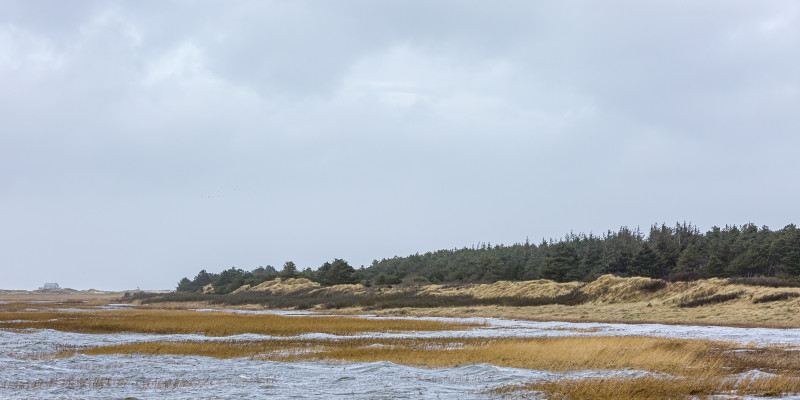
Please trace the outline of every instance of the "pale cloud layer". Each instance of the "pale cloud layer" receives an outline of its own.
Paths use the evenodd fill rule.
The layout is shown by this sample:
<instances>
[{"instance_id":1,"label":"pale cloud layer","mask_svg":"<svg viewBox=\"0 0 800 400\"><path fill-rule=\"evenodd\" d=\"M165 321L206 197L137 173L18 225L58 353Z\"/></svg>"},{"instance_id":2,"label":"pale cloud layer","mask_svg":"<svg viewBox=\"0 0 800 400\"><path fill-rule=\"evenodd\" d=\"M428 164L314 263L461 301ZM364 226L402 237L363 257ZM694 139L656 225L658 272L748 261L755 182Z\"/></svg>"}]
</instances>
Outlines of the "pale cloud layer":
<instances>
[{"instance_id":1,"label":"pale cloud layer","mask_svg":"<svg viewBox=\"0 0 800 400\"><path fill-rule=\"evenodd\" d=\"M800 12L796 2L531 2L393 1L121 2L2 1L0 31L0 288L34 288L49 280L74 288L171 288L180 277L234 266L246 269L293 260L303 269L343 257L358 267L380 258L485 242L508 244L566 234L687 220L702 227L752 221L776 229L798 221L800 169L795 166L800 140Z\"/></svg>"}]
</instances>

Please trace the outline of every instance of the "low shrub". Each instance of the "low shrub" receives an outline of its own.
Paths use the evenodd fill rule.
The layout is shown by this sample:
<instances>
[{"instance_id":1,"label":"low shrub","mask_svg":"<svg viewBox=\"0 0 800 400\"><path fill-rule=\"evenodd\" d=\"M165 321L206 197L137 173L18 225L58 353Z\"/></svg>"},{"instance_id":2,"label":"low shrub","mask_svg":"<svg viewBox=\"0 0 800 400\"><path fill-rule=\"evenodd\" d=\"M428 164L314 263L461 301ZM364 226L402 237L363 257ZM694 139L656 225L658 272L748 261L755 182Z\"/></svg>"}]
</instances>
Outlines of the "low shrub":
<instances>
[{"instance_id":1,"label":"low shrub","mask_svg":"<svg viewBox=\"0 0 800 400\"><path fill-rule=\"evenodd\" d=\"M662 289L667 286L667 282L661 279L651 279L653 280L643 282L639 285L638 289L646 292L654 292Z\"/></svg>"},{"instance_id":2,"label":"low shrub","mask_svg":"<svg viewBox=\"0 0 800 400\"><path fill-rule=\"evenodd\" d=\"M183 293L177 292L163 294L139 293L122 298L122 301L132 302L137 300L144 304L167 302L205 302L216 305L233 305L256 304L271 308L284 308L307 309L318 307L329 309L337 309L353 307L360 307L368 309L381 309L410 307L415 308L454 307L487 305L518 306L535 306L559 304L564 305L580 305L592 299L578 288L567 293L555 296L527 298L523 297L500 297L480 298L469 295L441 296L411 292L386 294L371 293L363 294L337 294L313 295L309 293L297 293L290 296L272 294L265 292L244 292L224 294Z\"/></svg>"},{"instance_id":3,"label":"low shrub","mask_svg":"<svg viewBox=\"0 0 800 400\"><path fill-rule=\"evenodd\" d=\"M678 303L678 307L685 308L690 308L713 304L721 303L739 298L744 292L740 291L741 292L734 292L722 294L718 294L704 297L696 298L692 299L682 300Z\"/></svg>"},{"instance_id":4,"label":"low shrub","mask_svg":"<svg viewBox=\"0 0 800 400\"><path fill-rule=\"evenodd\" d=\"M695 271L671 274L666 277L666 280L670 282L687 282L700 280L701 276L699 272Z\"/></svg>"},{"instance_id":5,"label":"low shrub","mask_svg":"<svg viewBox=\"0 0 800 400\"><path fill-rule=\"evenodd\" d=\"M787 300L793 298L800 297L800 293L794 292L783 292L779 293L776 293L762 296L754 299L753 302L755 304L769 302Z\"/></svg>"}]
</instances>

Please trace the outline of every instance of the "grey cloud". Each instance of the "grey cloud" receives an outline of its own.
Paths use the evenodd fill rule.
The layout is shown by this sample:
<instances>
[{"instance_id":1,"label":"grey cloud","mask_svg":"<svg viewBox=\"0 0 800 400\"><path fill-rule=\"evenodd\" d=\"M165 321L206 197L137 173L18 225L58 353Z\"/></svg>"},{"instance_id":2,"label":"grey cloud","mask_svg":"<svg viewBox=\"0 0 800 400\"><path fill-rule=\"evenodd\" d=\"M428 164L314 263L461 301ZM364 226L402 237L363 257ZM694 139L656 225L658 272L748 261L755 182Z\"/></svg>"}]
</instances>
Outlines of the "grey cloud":
<instances>
[{"instance_id":1,"label":"grey cloud","mask_svg":"<svg viewBox=\"0 0 800 400\"><path fill-rule=\"evenodd\" d=\"M796 218L798 170L792 167L800 107L799 8L791 2L636 2L539 4L528 2L387 2L357 1L329 3L283 2L76 2L7 2L0 25L0 219L6 228L0 234L0 267L7 287L36 287L46 280L77 287L167 287L202 268L252 267L294 259L303 269L340 256L359 266L377 258L488 241L501 243L561 235L569 231L595 231L687 219L704 226L752 221L779 228ZM35 277L16 271L41 270Z\"/></svg>"}]
</instances>

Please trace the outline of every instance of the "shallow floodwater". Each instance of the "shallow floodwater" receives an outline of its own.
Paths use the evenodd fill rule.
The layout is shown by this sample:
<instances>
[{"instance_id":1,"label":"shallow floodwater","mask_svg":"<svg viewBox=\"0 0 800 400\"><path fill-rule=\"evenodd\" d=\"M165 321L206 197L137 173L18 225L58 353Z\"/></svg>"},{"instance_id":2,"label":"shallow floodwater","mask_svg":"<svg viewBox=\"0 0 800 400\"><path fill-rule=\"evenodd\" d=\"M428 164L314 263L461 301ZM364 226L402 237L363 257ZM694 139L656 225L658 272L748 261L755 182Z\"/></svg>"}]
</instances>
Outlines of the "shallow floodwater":
<instances>
[{"instance_id":1,"label":"shallow floodwater","mask_svg":"<svg viewBox=\"0 0 800 400\"><path fill-rule=\"evenodd\" d=\"M288 362L261 361L244 358L223 360L205 357L126 355L85 356L81 355L59 359L36 358L31 356L56 351L66 345L80 347L149 341L285 339L276 337L248 334L222 338L213 338L197 335L103 334L84 334L43 330L0 330L0 398L16 399L37 398L215 398L219 399L264 398L308 399L313 398L380 399L414 398L471 399L486 398L484 391L498 386L535 380L551 380L569 377L640 376L648 373L641 371L580 371L564 373L497 367L485 363L454 368L432 369L409 367L387 362L362 363ZM372 333L348 337L508 337L640 335L737 341L743 343L800 345L800 330L678 326L653 324L641 325L514 321L510 320L472 318L466 319L428 318L448 321L483 322L486 326L460 331L401 333ZM328 334L305 334L302 338L338 338Z\"/></svg>"},{"instance_id":2,"label":"shallow floodwater","mask_svg":"<svg viewBox=\"0 0 800 400\"><path fill-rule=\"evenodd\" d=\"M564 374L508 368L501 368L486 364L478 364L456 368L436 369L413 368L386 362L343 364L313 363L305 362L291 363L237 359L221 360L204 357L151 356L76 356L71 358L47 361L14 361L0 371L3 382L36 382L55 381L55 385L36 388L0 389L0 398L120 398L127 397L150 398L155 396L176 399L213 398L226 399L249 398L292 398L299 399L322 398L374 399L421 398L463 399L486 398L481 390L503 384L540 379L556 379L567 376L574 377L620 375L642 376L643 372L627 371L604 372L586 371ZM74 382L79 377L111 380L109 386L95 387ZM172 381L185 381L187 386L164 388L162 384Z\"/></svg>"},{"instance_id":3,"label":"shallow floodwater","mask_svg":"<svg viewBox=\"0 0 800 400\"><path fill-rule=\"evenodd\" d=\"M488 397L481 391L505 384L526 382L531 380L599 376L640 376L648 373L641 371L583 371L564 373L497 367L486 363L453 368L433 369L409 367L387 362L359 363L289 362L259 361L243 358L222 360L208 357L154 356L79 355L60 359L41 359L26 357L58 349L65 344L81 346L155 340L201 339L192 335L153 335L131 334L96 335L59 332L50 330L27 330L15 332L0 331L0 398L16 399L33 398L148 398L159 397L177 399L212 398L222 399L263 398L311 399L316 398L388 399L409 398L473 399Z\"/></svg>"}]
</instances>

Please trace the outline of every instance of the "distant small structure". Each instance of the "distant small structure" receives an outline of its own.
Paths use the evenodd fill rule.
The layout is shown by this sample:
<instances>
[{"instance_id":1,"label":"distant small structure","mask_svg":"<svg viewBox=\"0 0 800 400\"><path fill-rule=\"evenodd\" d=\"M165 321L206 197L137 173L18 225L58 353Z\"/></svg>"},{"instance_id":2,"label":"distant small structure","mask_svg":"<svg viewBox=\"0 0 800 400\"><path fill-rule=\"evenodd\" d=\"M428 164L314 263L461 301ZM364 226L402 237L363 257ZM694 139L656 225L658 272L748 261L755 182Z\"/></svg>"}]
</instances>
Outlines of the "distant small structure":
<instances>
[{"instance_id":1,"label":"distant small structure","mask_svg":"<svg viewBox=\"0 0 800 400\"><path fill-rule=\"evenodd\" d=\"M39 289L60 289L60 287L58 283L46 283Z\"/></svg>"}]
</instances>

